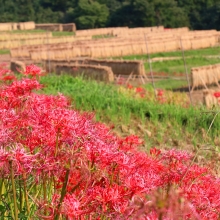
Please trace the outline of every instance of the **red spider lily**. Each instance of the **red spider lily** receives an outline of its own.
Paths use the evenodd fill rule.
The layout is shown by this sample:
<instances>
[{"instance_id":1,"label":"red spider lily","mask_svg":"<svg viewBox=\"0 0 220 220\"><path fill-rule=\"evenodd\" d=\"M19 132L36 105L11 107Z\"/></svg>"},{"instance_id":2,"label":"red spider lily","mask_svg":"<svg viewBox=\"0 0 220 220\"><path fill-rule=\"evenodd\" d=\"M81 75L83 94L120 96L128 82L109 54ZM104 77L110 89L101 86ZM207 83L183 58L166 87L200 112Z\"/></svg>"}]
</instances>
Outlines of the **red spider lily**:
<instances>
[{"instance_id":1,"label":"red spider lily","mask_svg":"<svg viewBox=\"0 0 220 220\"><path fill-rule=\"evenodd\" d=\"M141 87L137 87L136 89L136 93L141 93L145 92L145 89Z\"/></svg>"},{"instance_id":2,"label":"red spider lily","mask_svg":"<svg viewBox=\"0 0 220 220\"><path fill-rule=\"evenodd\" d=\"M219 98L220 96L220 92L215 92L213 95L217 98Z\"/></svg>"},{"instance_id":3,"label":"red spider lily","mask_svg":"<svg viewBox=\"0 0 220 220\"><path fill-rule=\"evenodd\" d=\"M0 69L0 80L5 81L5 82L8 81L12 81L16 79L16 78L12 71L7 69L5 69L5 65L2 66L1 64Z\"/></svg>"},{"instance_id":4,"label":"red spider lily","mask_svg":"<svg viewBox=\"0 0 220 220\"><path fill-rule=\"evenodd\" d=\"M19 70L18 68L18 72L19 72L27 76L32 76L30 77L35 78L43 75L42 72L41 68L40 68L37 66L33 64L29 65L27 65L25 71Z\"/></svg>"},{"instance_id":5,"label":"red spider lily","mask_svg":"<svg viewBox=\"0 0 220 220\"><path fill-rule=\"evenodd\" d=\"M154 147L155 148L151 148L150 150L150 154L154 157L158 157L161 153L161 150L158 149Z\"/></svg>"},{"instance_id":6,"label":"red spider lily","mask_svg":"<svg viewBox=\"0 0 220 220\"><path fill-rule=\"evenodd\" d=\"M26 174L31 173L31 171L35 168L37 161L36 159L38 154L32 155L29 154L25 152L25 150L22 145L18 145L14 148L11 148L10 151L10 160L13 161L13 166L15 174L16 175L20 175L25 173Z\"/></svg>"},{"instance_id":7,"label":"red spider lily","mask_svg":"<svg viewBox=\"0 0 220 220\"><path fill-rule=\"evenodd\" d=\"M162 89L158 89L157 92L157 96L159 96L159 97L164 95L164 91Z\"/></svg>"},{"instance_id":8,"label":"red spider lily","mask_svg":"<svg viewBox=\"0 0 220 220\"><path fill-rule=\"evenodd\" d=\"M184 151L179 151L175 149L171 149L171 150L166 151L163 153L162 154L162 158L166 160L171 160L184 161L188 161L192 158L192 154L191 156L188 152Z\"/></svg>"},{"instance_id":9,"label":"red spider lily","mask_svg":"<svg viewBox=\"0 0 220 220\"><path fill-rule=\"evenodd\" d=\"M137 87L135 90L136 93L140 95L141 98L144 98L145 96L145 92L146 92L144 88L140 87Z\"/></svg>"},{"instance_id":10,"label":"red spider lily","mask_svg":"<svg viewBox=\"0 0 220 220\"><path fill-rule=\"evenodd\" d=\"M5 75L7 76L3 76L2 79L4 81L12 81L16 80L16 77L13 75Z\"/></svg>"},{"instance_id":11,"label":"red spider lily","mask_svg":"<svg viewBox=\"0 0 220 220\"><path fill-rule=\"evenodd\" d=\"M129 89L133 89L133 86L131 84L127 84L127 88Z\"/></svg>"},{"instance_id":12,"label":"red spider lily","mask_svg":"<svg viewBox=\"0 0 220 220\"><path fill-rule=\"evenodd\" d=\"M33 199L37 194L28 188L28 198L32 198L32 201L36 202L36 211L35 215L42 219L54 219L55 215L59 214L60 218L77 219L97 219L103 217L111 219L194 219L219 219L220 205L219 178L213 176L207 168L192 164L192 156L184 151L178 151L174 149L167 151L152 148L149 155L138 150L144 143L136 136L129 136L125 138L116 137L105 125L92 121L94 114L81 114L77 111L71 109L69 100L60 94L57 96L37 95L32 91L41 87L37 80L25 79L20 81L16 81L6 86L0 86L0 171L1 178L6 178L9 183L10 169L9 162L12 162L16 184L20 183L21 175L25 172L27 180L28 187L39 185L39 198L43 201L38 203L39 199ZM51 192L41 193L43 184L46 191L51 188Z\"/></svg>"}]
</instances>

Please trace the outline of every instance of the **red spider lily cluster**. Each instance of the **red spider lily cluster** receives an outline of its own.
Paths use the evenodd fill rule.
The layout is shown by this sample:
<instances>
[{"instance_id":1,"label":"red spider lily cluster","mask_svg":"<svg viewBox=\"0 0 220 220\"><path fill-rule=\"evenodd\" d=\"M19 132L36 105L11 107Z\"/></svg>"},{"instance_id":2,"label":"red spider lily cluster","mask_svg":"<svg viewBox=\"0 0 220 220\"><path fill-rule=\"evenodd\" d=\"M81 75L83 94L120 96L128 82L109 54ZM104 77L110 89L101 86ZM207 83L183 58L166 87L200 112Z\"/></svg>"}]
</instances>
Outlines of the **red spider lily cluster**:
<instances>
[{"instance_id":1,"label":"red spider lily cluster","mask_svg":"<svg viewBox=\"0 0 220 220\"><path fill-rule=\"evenodd\" d=\"M141 87L134 87L130 84L127 84L127 89L132 90L134 90L136 94L138 94L141 98L145 98L147 94L147 93L146 89L145 89ZM156 99L160 104L161 102L161 104L166 102L165 93L164 95L164 90L161 89L157 89L156 92Z\"/></svg>"},{"instance_id":2,"label":"red spider lily cluster","mask_svg":"<svg viewBox=\"0 0 220 220\"><path fill-rule=\"evenodd\" d=\"M191 163L193 157L186 152L174 150L164 151L154 148L150 150L150 155L139 150L143 143L137 136L129 136L125 138L116 137L105 125L93 121L93 114L89 113L82 114L72 109L68 100L63 95L53 96L34 94L34 90L40 89L41 85L36 80L37 72L30 74L28 73L34 69L27 67L25 75L32 75L33 79L23 79L19 81L15 81L10 85L4 85L0 89L0 180L5 184L11 181L15 187L22 187L25 195L25 211L27 215L41 219L153 219L220 219L220 192L219 187L220 179L211 174L209 170ZM19 190L14 190L15 197L19 198Z\"/></svg>"},{"instance_id":3,"label":"red spider lily cluster","mask_svg":"<svg viewBox=\"0 0 220 220\"><path fill-rule=\"evenodd\" d=\"M7 68L7 64L6 63L2 63L1 65L0 63L0 80L5 82L6 81L11 81L16 79L16 78L12 71Z\"/></svg>"}]
</instances>

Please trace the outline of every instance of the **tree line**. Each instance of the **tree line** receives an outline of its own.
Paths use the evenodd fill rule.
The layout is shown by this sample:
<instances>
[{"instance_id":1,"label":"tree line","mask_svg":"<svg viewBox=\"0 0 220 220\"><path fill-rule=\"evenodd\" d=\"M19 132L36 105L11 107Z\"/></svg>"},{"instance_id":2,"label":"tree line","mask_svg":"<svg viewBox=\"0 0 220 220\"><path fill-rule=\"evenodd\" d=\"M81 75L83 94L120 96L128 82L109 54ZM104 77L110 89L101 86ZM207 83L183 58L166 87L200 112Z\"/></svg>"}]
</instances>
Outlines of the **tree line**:
<instances>
[{"instance_id":1,"label":"tree line","mask_svg":"<svg viewBox=\"0 0 220 220\"><path fill-rule=\"evenodd\" d=\"M34 21L37 23L76 23L77 29L82 29L106 27L128 26L129 27L154 26L164 25L167 28L173 28L187 26L191 29L195 30L208 29L215 29L220 30L220 0L33 0L0 0L0 22L11 22Z\"/></svg>"}]
</instances>

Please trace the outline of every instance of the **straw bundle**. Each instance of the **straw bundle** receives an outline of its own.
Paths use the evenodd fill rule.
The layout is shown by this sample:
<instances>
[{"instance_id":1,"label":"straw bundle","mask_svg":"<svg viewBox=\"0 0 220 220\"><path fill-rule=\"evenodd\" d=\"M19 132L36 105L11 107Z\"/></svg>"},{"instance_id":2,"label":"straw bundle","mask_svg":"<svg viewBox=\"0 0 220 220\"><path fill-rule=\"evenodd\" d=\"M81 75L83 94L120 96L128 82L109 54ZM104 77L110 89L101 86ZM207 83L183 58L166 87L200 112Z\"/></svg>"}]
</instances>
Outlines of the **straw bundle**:
<instances>
[{"instance_id":1,"label":"straw bundle","mask_svg":"<svg viewBox=\"0 0 220 220\"><path fill-rule=\"evenodd\" d=\"M48 71L52 72L56 72L56 66L59 65L68 65L68 62L67 61L63 61L62 59L62 61L58 61L50 60L51 61L46 60L44 63L44 65L43 65L45 70L48 72Z\"/></svg>"},{"instance_id":2,"label":"straw bundle","mask_svg":"<svg viewBox=\"0 0 220 220\"><path fill-rule=\"evenodd\" d=\"M24 27L24 30L31 30L35 29L35 22L31 21L27 22L25 22L23 23Z\"/></svg>"},{"instance_id":3,"label":"straw bundle","mask_svg":"<svg viewBox=\"0 0 220 220\"><path fill-rule=\"evenodd\" d=\"M63 31L63 25L58 23L54 23L50 24L49 23L47 24L37 24L35 25L35 29L41 29L51 31Z\"/></svg>"},{"instance_id":4,"label":"straw bundle","mask_svg":"<svg viewBox=\"0 0 220 220\"><path fill-rule=\"evenodd\" d=\"M87 57L91 55L91 52L89 47L82 47L80 48L81 52L80 50L81 56L83 56Z\"/></svg>"},{"instance_id":5,"label":"straw bundle","mask_svg":"<svg viewBox=\"0 0 220 220\"><path fill-rule=\"evenodd\" d=\"M113 34L113 30L116 28L96 28L98 29L94 29L80 30L76 31L76 36L79 37L88 36L103 35L103 36L106 35L111 35Z\"/></svg>"},{"instance_id":6,"label":"straw bundle","mask_svg":"<svg viewBox=\"0 0 220 220\"><path fill-rule=\"evenodd\" d=\"M76 27L75 23L67 23L69 24L65 24L61 25L63 26L63 31L75 32L76 31Z\"/></svg>"},{"instance_id":7,"label":"straw bundle","mask_svg":"<svg viewBox=\"0 0 220 220\"><path fill-rule=\"evenodd\" d=\"M114 76L112 71L111 68L108 67L87 65L57 65L56 68L56 73L58 74L62 74L62 73L66 74L70 74L75 77L78 76L83 75L85 78L94 80L107 82L111 82L114 80Z\"/></svg>"},{"instance_id":8,"label":"straw bundle","mask_svg":"<svg viewBox=\"0 0 220 220\"><path fill-rule=\"evenodd\" d=\"M198 78L199 73L199 69L197 68L192 68L191 71L191 76L192 90L196 87L199 87L201 85L201 81L199 77Z\"/></svg>"},{"instance_id":9,"label":"straw bundle","mask_svg":"<svg viewBox=\"0 0 220 220\"><path fill-rule=\"evenodd\" d=\"M211 109L215 106L218 105L218 100L214 95L214 91L212 90L204 90L203 93L203 101L206 107L210 109Z\"/></svg>"},{"instance_id":10,"label":"straw bundle","mask_svg":"<svg viewBox=\"0 0 220 220\"><path fill-rule=\"evenodd\" d=\"M11 29L13 30L17 30L18 28L18 24L16 23L11 23Z\"/></svg>"},{"instance_id":11,"label":"straw bundle","mask_svg":"<svg viewBox=\"0 0 220 220\"><path fill-rule=\"evenodd\" d=\"M213 79L213 83L214 81L219 87L218 80L220 79L219 75L220 76L218 67L219 66L215 65L210 66L212 67L212 73L213 77L212 75Z\"/></svg>"},{"instance_id":12,"label":"straw bundle","mask_svg":"<svg viewBox=\"0 0 220 220\"><path fill-rule=\"evenodd\" d=\"M50 59L52 60L45 60L43 64L44 69L48 72L50 69L50 72L55 72L56 70L56 66L65 65L80 65L84 63L84 59L72 59L68 61L66 60L54 60Z\"/></svg>"},{"instance_id":13,"label":"straw bundle","mask_svg":"<svg viewBox=\"0 0 220 220\"><path fill-rule=\"evenodd\" d=\"M18 53L18 49L11 49L10 52L10 56L11 58L16 57L17 57ZM1 41L0 43L0 48L1 46Z\"/></svg>"},{"instance_id":14,"label":"straw bundle","mask_svg":"<svg viewBox=\"0 0 220 220\"><path fill-rule=\"evenodd\" d=\"M31 60L36 61L40 60L39 57L39 53L34 51L32 51L31 50L30 55Z\"/></svg>"},{"instance_id":15,"label":"straw bundle","mask_svg":"<svg viewBox=\"0 0 220 220\"><path fill-rule=\"evenodd\" d=\"M164 26L158 26L158 32L164 31Z\"/></svg>"},{"instance_id":16,"label":"straw bundle","mask_svg":"<svg viewBox=\"0 0 220 220\"><path fill-rule=\"evenodd\" d=\"M25 26L23 22L19 22L21 23L18 23L18 29L21 30L25 30Z\"/></svg>"},{"instance_id":17,"label":"straw bundle","mask_svg":"<svg viewBox=\"0 0 220 220\"><path fill-rule=\"evenodd\" d=\"M8 31L12 30L12 27L10 23L0 23L0 31Z\"/></svg>"},{"instance_id":18,"label":"straw bundle","mask_svg":"<svg viewBox=\"0 0 220 220\"><path fill-rule=\"evenodd\" d=\"M126 33L126 32L128 29L128 27L121 27L117 28L113 28L112 33L114 36L117 36L121 33Z\"/></svg>"},{"instance_id":19,"label":"straw bundle","mask_svg":"<svg viewBox=\"0 0 220 220\"><path fill-rule=\"evenodd\" d=\"M213 66L217 67L216 68L215 72L216 74L216 78L219 82L220 78L220 64L217 64Z\"/></svg>"},{"instance_id":20,"label":"straw bundle","mask_svg":"<svg viewBox=\"0 0 220 220\"><path fill-rule=\"evenodd\" d=\"M192 45L190 40L182 40L182 46L184 50L188 50L192 49ZM179 42L178 41L179 47L177 48L181 49L181 46Z\"/></svg>"},{"instance_id":21,"label":"straw bundle","mask_svg":"<svg viewBox=\"0 0 220 220\"><path fill-rule=\"evenodd\" d=\"M207 88L207 85L215 84L219 86L218 82L220 79L220 70L219 65L220 67L219 63L218 65L202 66L204 67L193 68L191 69L192 85L192 90L196 87L202 86Z\"/></svg>"},{"instance_id":22,"label":"straw bundle","mask_svg":"<svg viewBox=\"0 0 220 220\"><path fill-rule=\"evenodd\" d=\"M52 33L51 32L47 33L42 33L34 34L36 33L27 34L29 33L25 34L15 33L11 32L13 33L0 33L0 40L3 41L16 40L31 39L35 39L35 40L39 38L42 39L46 39L47 37L51 38L52 37Z\"/></svg>"},{"instance_id":23,"label":"straw bundle","mask_svg":"<svg viewBox=\"0 0 220 220\"><path fill-rule=\"evenodd\" d=\"M10 66L11 71L16 72L18 72L18 70L25 71L26 68L25 63L24 63L20 61L11 61Z\"/></svg>"},{"instance_id":24,"label":"straw bundle","mask_svg":"<svg viewBox=\"0 0 220 220\"><path fill-rule=\"evenodd\" d=\"M144 75L145 73L144 65L142 61L130 61L112 60L101 60L91 59L87 59L86 58L85 63L89 65L100 66L106 66L111 68L115 76L116 75L130 75L132 72L133 74L134 75Z\"/></svg>"},{"instance_id":25,"label":"straw bundle","mask_svg":"<svg viewBox=\"0 0 220 220\"><path fill-rule=\"evenodd\" d=\"M73 57L80 57L81 55L81 51L79 47L73 47L72 51Z\"/></svg>"},{"instance_id":26,"label":"straw bundle","mask_svg":"<svg viewBox=\"0 0 220 220\"><path fill-rule=\"evenodd\" d=\"M206 66L202 68L204 70L203 79L204 82L209 85L213 83L215 81L213 77L213 75L212 66Z\"/></svg>"}]
</instances>

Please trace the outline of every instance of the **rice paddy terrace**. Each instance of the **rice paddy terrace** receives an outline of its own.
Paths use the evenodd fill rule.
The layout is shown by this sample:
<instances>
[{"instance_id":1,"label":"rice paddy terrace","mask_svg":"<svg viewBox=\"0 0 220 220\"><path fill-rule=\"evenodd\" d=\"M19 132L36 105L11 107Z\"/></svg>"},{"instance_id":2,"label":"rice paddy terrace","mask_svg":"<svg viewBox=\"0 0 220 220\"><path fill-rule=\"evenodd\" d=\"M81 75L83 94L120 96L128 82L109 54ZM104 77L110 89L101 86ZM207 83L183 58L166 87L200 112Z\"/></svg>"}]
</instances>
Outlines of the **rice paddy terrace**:
<instances>
[{"instance_id":1,"label":"rice paddy terrace","mask_svg":"<svg viewBox=\"0 0 220 220\"><path fill-rule=\"evenodd\" d=\"M78 31L74 29L74 25L51 24L39 26L44 30L27 30L37 26L31 22L26 24L5 24L0 30L5 28L10 30L0 32L0 61L7 63L0 66L0 77L6 85L1 87L2 125L7 129L2 139L10 155L5 171L7 177L1 181L1 194L8 193L6 200L2 199L0 212L6 217L10 213L20 217L22 213L29 217L36 214L39 218L66 216L73 217L98 218L99 209L103 211L101 219L113 219L117 216L124 220L126 212L116 205L123 204L114 199L121 193L120 199L125 198L131 203L134 194L132 190L154 192L149 187L155 174L150 170L148 174L145 169L151 168L161 173L153 199L149 200L148 194L142 194L147 202L156 200L155 211L168 210L170 201L178 197L178 212L190 218L188 209L183 211L183 207L189 207L194 218L209 219L212 213L211 219L219 219L219 147L220 143L219 132L220 124L219 113L220 91L218 93L220 77L219 52L220 32L215 30L203 31L191 31L187 28L167 29L163 27L131 28L108 28ZM24 162L30 176L24 176L18 167L24 151L17 152L22 144L38 157L32 159L33 167L30 173L30 159ZM85 202L94 189L105 192L94 195L88 203L78 202L80 193L89 192ZM91 207L94 203L92 214L75 214L75 203L81 208ZM25 76L23 80L8 85L9 80L21 77L15 73L19 68ZM104 208L100 195L110 195L115 197L109 197ZM33 176L39 172L39 165L43 175L36 178L38 185L33 180ZM145 152L150 152L152 159L146 164L147 158ZM53 163L45 169L44 158ZM131 210L136 210L136 205L144 206L135 200ZM184 192L186 196L180 202L179 192ZM119 164L115 163L115 158L120 152L123 148L123 153L118 156ZM191 159L186 152L175 149L186 150L194 155ZM44 86L39 91L40 85L35 79L39 79ZM23 143L15 148L12 141ZM50 176L52 166L56 166L54 174ZM126 167L126 179L121 178ZM15 170L12 165L14 161L18 162ZM130 188L132 193L131 199L127 193ZM38 198L43 198L46 203L40 203ZM70 209L66 215L66 203ZM11 108L6 115L5 107ZM2 150L5 159L9 156ZM131 182L137 180L137 187ZM30 65L32 62L42 67ZM135 135L139 136L143 141L139 141ZM21 30L12 30L19 26ZM12 72L6 70L9 65ZM24 194L21 186L24 182ZM68 27L68 32L61 31ZM141 178L136 178L137 171ZM128 169L135 166L132 172ZM107 186L112 190L105 191ZM134 163L134 155L140 155L135 159ZM11 205L6 206L5 200ZM61 186L60 180L65 180ZM179 188L184 191L175 191ZM155 207L150 205L149 210ZM136 217L140 218L139 211ZM115 140L119 141L115 146ZM68 203L68 197L72 202ZM54 147L49 150L48 146ZM35 90L30 92L30 88ZM107 128L102 123L107 124ZM67 163L67 153L69 158ZM47 153L50 157L46 158Z\"/></svg>"},{"instance_id":2,"label":"rice paddy terrace","mask_svg":"<svg viewBox=\"0 0 220 220\"><path fill-rule=\"evenodd\" d=\"M20 30L14 30L16 25L8 27L9 31L2 31L0 34L0 48L1 54L0 58L2 62L13 61L12 70L16 70L18 64L17 61L27 64L33 63L38 64L44 68L47 72L66 73L70 73L75 76L79 75L83 72L85 76L96 80L124 84L129 83L134 85L147 84L149 88L154 80L155 88L170 89L180 89L183 91L188 91L188 85L185 73L187 70L191 88L203 87L207 89L206 85L213 84L217 84L219 68L217 64L219 63L219 40L220 32L215 30L199 31L190 31L187 27L172 29L166 29L162 26L158 27L131 28L125 27L84 30L75 30L74 24L64 25L58 24L38 25L30 22L26 22L20 24ZM194 91L193 95L193 103L202 103L203 95L200 91ZM185 54L185 67L182 53L182 49Z\"/></svg>"}]
</instances>

